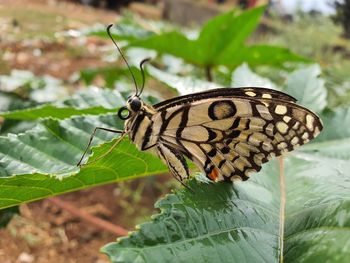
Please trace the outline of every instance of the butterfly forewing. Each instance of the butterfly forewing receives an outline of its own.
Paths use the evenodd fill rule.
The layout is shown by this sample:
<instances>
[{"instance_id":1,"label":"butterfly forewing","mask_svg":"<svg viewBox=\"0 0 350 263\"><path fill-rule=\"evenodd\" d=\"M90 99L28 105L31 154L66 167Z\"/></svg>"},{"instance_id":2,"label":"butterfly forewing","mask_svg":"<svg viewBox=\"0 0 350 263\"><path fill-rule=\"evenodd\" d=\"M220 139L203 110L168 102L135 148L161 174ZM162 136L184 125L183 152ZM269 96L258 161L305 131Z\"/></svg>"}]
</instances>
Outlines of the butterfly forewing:
<instances>
[{"instance_id":1,"label":"butterfly forewing","mask_svg":"<svg viewBox=\"0 0 350 263\"><path fill-rule=\"evenodd\" d=\"M230 97L228 98L237 97L246 97L265 98L269 98L280 99L292 102L296 102L295 98L289 95L279 91L270 89L262 88L258 88L249 87L245 88L225 88L213 89L203 92L176 97L172 99L166 100L153 106L158 110L160 110L178 105L181 105L191 103L195 101L206 99L219 98Z\"/></svg>"},{"instance_id":2,"label":"butterfly forewing","mask_svg":"<svg viewBox=\"0 0 350 263\"><path fill-rule=\"evenodd\" d=\"M139 138L137 144L142 143L141 150L147 146L156 145L158 154L167 164L174 175L181 180L188 178L188 169L183 157L186 156L196 163L206 174L211 180L220 181L246 180L252 172L256 172L261 169L261 165L273 157L292 150L298 146L304 144L319 134L322 128L321 122L315 114L303 107L296 104L294 98L286 94L277 91L260 88L232 88L228 89L219 89L180 97L163 102L154 106L155 113L149 116L147 123L141 123L136 127L144 127L142 131L132 131L134 137Z\"/></svg>"}]
</instances>

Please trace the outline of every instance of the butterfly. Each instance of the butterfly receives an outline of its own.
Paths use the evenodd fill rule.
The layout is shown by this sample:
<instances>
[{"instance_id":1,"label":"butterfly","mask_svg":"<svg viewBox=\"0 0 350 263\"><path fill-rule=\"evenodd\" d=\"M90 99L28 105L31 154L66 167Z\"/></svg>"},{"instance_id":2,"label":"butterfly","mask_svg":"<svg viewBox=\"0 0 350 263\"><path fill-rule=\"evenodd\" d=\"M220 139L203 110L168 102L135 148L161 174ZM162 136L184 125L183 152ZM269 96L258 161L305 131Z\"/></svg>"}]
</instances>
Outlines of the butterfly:
<instances>
[{"instance_id":1,"label":"butterfly","mask_svg":"<svg viewBox=\"0 0 350 263\"><path fill-rule=\"evenodd\" d=\"M296 99L282 92L270 89L254 87L234 88L220 88L173 98L154 105L147 104L141 98L145 79L143 65L148 60L143 60L140 65L143 81L143 86L139 90L133 75L136 91L126 102L126 106L122 107L118 112L119 118L125 120L123 131L100 128L96 128L93 134L98 129L120 133L127 136L142 151L149 151L159 156L168 167L175 178L182 183L191 175L185 158L190 160L212 181L226 181L247 180L251 174L260 171L262 164L275 157L291 151L315 138L322 130L322 122L316 114L301 105L296 104ZM117 45L116 45L128 67L129 65Z\"/></svg>"}]
</instances>

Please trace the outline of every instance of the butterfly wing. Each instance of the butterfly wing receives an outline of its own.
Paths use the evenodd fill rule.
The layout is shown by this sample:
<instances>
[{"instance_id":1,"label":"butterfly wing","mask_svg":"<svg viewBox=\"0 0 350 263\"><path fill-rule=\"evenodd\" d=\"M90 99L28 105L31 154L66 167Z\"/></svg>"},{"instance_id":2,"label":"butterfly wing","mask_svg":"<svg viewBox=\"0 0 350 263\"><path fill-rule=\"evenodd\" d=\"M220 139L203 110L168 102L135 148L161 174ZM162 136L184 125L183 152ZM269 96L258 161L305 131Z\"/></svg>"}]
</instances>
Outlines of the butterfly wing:
<instances>
[{"instance_id":1,"label":"butterfly wing","mask_svg":"<svg viewBox=\"0 0 350 263\"><path fill-rule=\"evenodd\" d=\"M194 161L206 174L211 180L218 181L224 180L231 181L236 179L246 180L252 172L256 172L261 169L261 165L273 157L292 150L298 146L304 144L319 134L322 128L322 124L319 118L313 113L305 108L294 103L294 99L286 94L276 91L257 88L242 88L241 89L226 89L221 93L217 90L196 94L189 96L179 97L179 101L175 100L167 101L155 106L158 111L154 119L154 124L158 124L157 135L159 144L164 145L178 156L182 154ZM188 173L181 173L176 176L188 177ZM232 94L227 91L232 90Z\"/></svg>"},{"instance_id":2,"label":"butterfly wing","mask_svg":"<svg viewBox=\"0 0 350 263\"><path fill-rule=\"evenodd\" d=\"M161 102L153 106L158 110L161 111L161 110L176 106L178 105L182 105L194 102L199 100L215 98L222 98L229 97L227 98L238 97L244 97L267 98L280 99L285 100L291 102L296 102L295 98L289 95L279 91L265 88L248 87L244 88L225 88L213 89L206 91L193 94L183 95L185 96L180 96L167 100Z\"/></svg>"}]
</instances>

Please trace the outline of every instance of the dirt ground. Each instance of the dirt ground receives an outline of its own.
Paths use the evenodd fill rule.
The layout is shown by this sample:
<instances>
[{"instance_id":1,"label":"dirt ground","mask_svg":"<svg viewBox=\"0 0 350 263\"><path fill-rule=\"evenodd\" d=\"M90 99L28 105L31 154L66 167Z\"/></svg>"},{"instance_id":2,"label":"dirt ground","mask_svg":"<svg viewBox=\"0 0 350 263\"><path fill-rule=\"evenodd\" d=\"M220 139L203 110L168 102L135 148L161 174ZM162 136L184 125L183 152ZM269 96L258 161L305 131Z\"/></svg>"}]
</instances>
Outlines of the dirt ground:
<instances>
[{"instance_id":1,"label":"dirt ground","mask_svg":"<svg viewBox=\"0 0 350 263\"><path fill-rule=\"evenodd\" d=\"M34 262L38 263L55 262L59 263L88 262L100 263L109 262L107 256L99 253L99 249L107 243L115 241L117 235L108 231L102 230L94 225L76 217L47 199L20 206L21 215L14 218L6 228L0 230L0 262L5 263L15 262L26 263ZM128 230L133 230L135 225L148 219L151 214L158 213L153 207L154 202L162 195L164 190L169 189L167 176L161 177L154 177L141 179L129 182L103 186L63 195L58 198L79 209Z\"/></svg>"},{"instance_id":2,"label":"dirt ground","mask_svg":"<svg viewBox=\"0 0 350 263\"><path fill-rule=\"evenodd\" d=\"M24 69L29 70L38 75L48 74L67 81L75 71L92 66L96 67L105 65L100 56L99 47L106 45L105 41L94 38L88 38L84 44L84 49L77 48L76 40L67 40L56 36L55 33L70 29L77 29L91 25L96 22L107 24L115 22L118 17L116 12L95 9L64 1L52 0L0 0L0 49L2 53L2 63L0 63L0 74L8 73L12 69ZM37 263L52 262L56 263L91 262L98 263L109 262L107 257L98 251L104 245L115 240L117 235L86 222L70 213L65 209L56 205L52 200L48 199L20 206L20 215L15 217L5 229L0 229L0 263ZM60 196L59 199L78 209L128 230L134 229L135 224L140 223L149 218L152 214L158 212L152 207L155 201L174 187L173 181L169 179L169 175L163 175L89 189ZM36 54L40 49L40 57Z\"/></svg>"}]
</instances>

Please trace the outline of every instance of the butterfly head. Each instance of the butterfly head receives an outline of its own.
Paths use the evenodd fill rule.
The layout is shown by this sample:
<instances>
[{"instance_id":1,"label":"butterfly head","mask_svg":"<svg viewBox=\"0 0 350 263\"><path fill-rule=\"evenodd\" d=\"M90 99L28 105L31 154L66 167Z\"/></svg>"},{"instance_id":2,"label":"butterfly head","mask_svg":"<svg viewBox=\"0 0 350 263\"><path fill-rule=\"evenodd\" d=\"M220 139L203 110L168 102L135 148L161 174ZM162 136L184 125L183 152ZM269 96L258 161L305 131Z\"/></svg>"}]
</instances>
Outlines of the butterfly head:
<instances>
[{"instance_id":1,"label":"butterfly head","mask_svg":"<svg viewBox=\"0 0 350 263\"><path fill-rule=\"evenodd\" d=\"M135 95L131 97L127 100L126 108L127 106L128 110L136 113L137 112L141 109L142 105L142 100L136 95Z\"/></svg>"},{"instance_id":2,"label":"butterfly head","mask_svg":"<svg viewBox=\"0 0 350 263\"><path fill-rule=\"evenodd\" d=\"M122 58L126 64L131 74L135 87L135 93L133 96L129 97L126 103L126 106L122 107L118 112L118 116L123 120L126 120L133 116L138 112L139 112L143 105L143 101L139 98L143 91L145 83L145 76L144 67L143 69L144 64L150 60L150 58L147 58L141 61L140 65L140 69L142 76L142 85L140 89L137 84L136 79L128 63L119 47L111 34L110 29L112 28L113 24L112 24L107 27L107 32L112 41L118 50Z\"/></svg>"},{"instance_id":3,"label":"butterfly head","mask_svg":"<svg viewBox=\"0 0 350 263\"><path fill-rule=\"evenodd\" d=\"M140 99L138 95L134 95L130 97L129 97L126 103L126 106L123 107L119 109L118 113L118 117L123 120L129 119L131 116L136 114L142 107L143 103L141 99Z\"/></svg>"}]
</instances>

